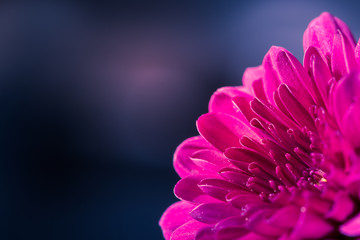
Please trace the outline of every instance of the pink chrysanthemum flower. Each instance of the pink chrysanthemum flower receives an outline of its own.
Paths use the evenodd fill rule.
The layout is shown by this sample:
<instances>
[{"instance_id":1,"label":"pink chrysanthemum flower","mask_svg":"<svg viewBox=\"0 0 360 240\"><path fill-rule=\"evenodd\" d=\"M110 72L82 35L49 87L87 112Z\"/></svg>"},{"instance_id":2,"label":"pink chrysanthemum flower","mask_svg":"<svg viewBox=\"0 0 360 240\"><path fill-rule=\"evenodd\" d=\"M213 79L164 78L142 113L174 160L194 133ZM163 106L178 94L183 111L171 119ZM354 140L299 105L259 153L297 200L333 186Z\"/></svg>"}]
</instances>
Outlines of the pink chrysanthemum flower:
<instances>
[{"instance_id":1,"label":"pink chrysanthemum flower","mask_svg":"<svg viewBox=\"0 0 360 240\"><path fill-rule=\"evenodd\" d=\"M349 237L360 237L360 45L356 45L353 36L344 22L328 13L324 13L310 23L304 34L304 58L303 65L288 51L280 47L272 47L266 55L261 66L247 69L243 77L243 87L224 87L215 92L209 103L209 113L202 115L196 123L200 135L186 140L176 149L173 166L182 179L175 185L174 193L181 200L168 208L162 216L160 223L165 239L177 240L276 239L339 239Z\"/></svg>"}]
</instances>

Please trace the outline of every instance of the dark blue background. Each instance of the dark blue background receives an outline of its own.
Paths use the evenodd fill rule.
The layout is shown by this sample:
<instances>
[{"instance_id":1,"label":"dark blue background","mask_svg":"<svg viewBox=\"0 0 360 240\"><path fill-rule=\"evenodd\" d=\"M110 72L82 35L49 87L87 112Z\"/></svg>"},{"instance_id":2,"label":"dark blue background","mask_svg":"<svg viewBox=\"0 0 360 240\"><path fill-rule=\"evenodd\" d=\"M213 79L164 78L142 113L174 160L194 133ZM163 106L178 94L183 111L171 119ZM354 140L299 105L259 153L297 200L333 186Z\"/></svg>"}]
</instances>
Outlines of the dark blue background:
<instances>
[{"instance_id":1,"label":"dark blue background","mask_svg":"<svg viewBox=\"0 0 360 240\"><path fill-rule=\"evenodd\" d=\"M355 1L179 1L175 3L146 1L88 2L65 1L53 2L48 1L1 4L0 9L0 164L0 198L1 210L0 239L162 239L158 221L163 211L176 200L171 191L178 178L172 167L172 155L177 145L186 138L196 134L195 119L207 110L207 104L212 92L224 85L239 85L245 67L259 65L271 45L284 46L302 60L302 35L309 21L324 11L329 11L346 21L357 38L360 34L359 4Z\"/></svg>"}]
</instances>

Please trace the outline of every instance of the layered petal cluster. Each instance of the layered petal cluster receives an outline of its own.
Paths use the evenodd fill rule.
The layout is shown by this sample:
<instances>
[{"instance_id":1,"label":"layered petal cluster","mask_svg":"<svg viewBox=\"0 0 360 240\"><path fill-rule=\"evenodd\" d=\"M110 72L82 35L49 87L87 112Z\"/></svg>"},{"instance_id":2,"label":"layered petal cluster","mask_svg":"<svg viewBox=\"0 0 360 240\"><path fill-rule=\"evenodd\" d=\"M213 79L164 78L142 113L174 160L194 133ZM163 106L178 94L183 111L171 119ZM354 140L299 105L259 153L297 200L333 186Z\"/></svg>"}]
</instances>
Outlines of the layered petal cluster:
<instances>
[{"instance_id":1,"label":"layered petal cluster","mask_svg":"<svg viewBox=\"0 0 360 240\"><path fill-rule=\"evenodd\" d=\"M356 44L350 31L344 22L328 13L324 13L310 23L304 34L304 59L302 64L288 51L280 47L272 47L264 58L261 66L246 69L243 78L243 86L221 88L214 93L209 104L209 113L202 115L196 123L200 135L185 140L177 149L174 156L174 168L182 179L175 185L174 193L181 200L169 207L162 216L160 223L165 239L178 240L283 239L340 239L348 237L360 237L360 46Z\"/></svg>"}]
</instances>

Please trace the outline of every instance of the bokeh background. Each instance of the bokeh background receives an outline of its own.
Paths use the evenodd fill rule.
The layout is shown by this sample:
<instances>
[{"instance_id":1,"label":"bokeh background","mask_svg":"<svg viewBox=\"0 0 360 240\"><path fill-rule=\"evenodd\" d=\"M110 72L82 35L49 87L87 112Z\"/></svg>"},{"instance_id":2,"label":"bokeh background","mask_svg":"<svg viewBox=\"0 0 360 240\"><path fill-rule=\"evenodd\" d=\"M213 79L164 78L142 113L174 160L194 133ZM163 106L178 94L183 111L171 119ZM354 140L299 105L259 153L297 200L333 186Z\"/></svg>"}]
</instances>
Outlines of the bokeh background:
<instances>
[{"instance_id":1,"label":"bokeh background","mask_svg":"<svg viewBox=\"0 0 360 240\"><path fill-rule=\"evenodd\" d=\"M163 239L157 223L163 211L176 200L171 191L178 178L172 167L172 155L177 145L186 138L197 134L195 124L197 117L207 111L207 103L212 93L219 87L227 85L239 85L245 67L259 65L271 44L285 47L302 60L302 35L309 21L324 11L329 11L348 23L357 39L360 35L359 3L355 1L195 1L157 2L145 1L25 1L0 4L0 201L1 209L0 239Z\"/></svg>"}]
</instances>

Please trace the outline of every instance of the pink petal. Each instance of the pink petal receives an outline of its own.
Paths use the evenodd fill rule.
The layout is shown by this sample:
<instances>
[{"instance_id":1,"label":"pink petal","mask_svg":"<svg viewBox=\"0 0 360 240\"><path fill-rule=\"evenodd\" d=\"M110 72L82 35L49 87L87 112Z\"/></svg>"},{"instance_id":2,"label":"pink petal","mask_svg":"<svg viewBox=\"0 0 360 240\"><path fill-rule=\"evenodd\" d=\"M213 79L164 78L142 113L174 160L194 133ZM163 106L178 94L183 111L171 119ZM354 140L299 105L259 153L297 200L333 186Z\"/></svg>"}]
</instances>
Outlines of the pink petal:
<instances>
[{"instance_id":1,"label":"pink petal","mask_svg":"<svg viewBox=\"0 0 360 240\"><path fill-rule=\"evenodd\" d=\"M254 138L258 138L245 124L236 118L226 114L222 113L208 113L203 115L199 118L197 122L197 126L198 130L203 137L211 144L215 147L222 151L230 147L240 146L239 139L244 135Z\"/></svg>"},{"instance_id":2,"label":"pink petal","mask_svg":"<svg viewBox=\"0 0 360 240\"><path fill-rule=\"evenodd\" d=\"M189 213L189 212L196 206L187 202L180 201L175 203L169 207L168 208L163 214L159 222L159 224L163 232L164 238L167 240L169 240L172 233L173 232L179 227L192 219Z\"/></svg>"},{"instance_id":3,"label":"pink petal","mask_svg":"<svg viewBox=\"0 0 360 240\"><path fill-rule=\"evenodd\" d=\"M331 15L330 13L324 12L317 18L311 21L304 33L303 40L304 51L308 49L311 46L319 48L324 56L329 59L331 55L333 44L334 35L336 34L337 30L340 30L343 34L353 46L355 46L355 42L350 30L344 22L337 18Z\"/></svg>"},{"instance_id":4,"label":"pink petal","mask_svg":"<svg viewBox=\"0 0 360 240\"><path fill-rule=\"evenodd\" d=\"M348 193L344 192L338 192L336 196L335 197L333 205L331 210L326 215L326 217L328 217L337 221L342 222L347 219L348 216L352 213L355 208L354 204Z\"/></svg>"},{"instance_id":5,"label":"pink petal","mask_svg":"<svg viewBox=\"0 0 360 240\"><path fill-rule=\"evenodd\" d=\"M240 170L232 168L223 168L219 173L222 177L228 181L241 187L245 187L246 182L249 177L251 176L250 174Z\"/></svg>"},{"instance_id":6,"label":"pink petal","mask_svg":"<svg viewBox=\"0 0 360 240\"><path fill-rule=\"evenodd\" d=\"M335 117L337 121L340 128L345 136L350 140L352 144L356 147L360 146L360 137L357 132L360 131L360 120L359 116L360 112L360 72L355 71L346 76L340 80L334 90L333 97L333 104Z\"/></svg>"},{"instance_id":7,"label":"pink petal","mask_svg":"<svg viewBox=\"0 0 360 240\"><path fill-rule=\"evenodd\" d=\"M235 104L247 121L244 122L249 122L257 115L251 110L250 105L250 101L253 100L253 96L248 95L244 93L245 94L239 95L237 96L232 99L233 103ZM249 125L248 123L247 125Z\"/></svg>"},{"instance_id":8,"label":"pink petal","mask_svg":"<svg viewBox=\"0 0 360 240\"><path fill-rule=\"evenodd\" d=\"M349 237L359 237L360 235L360 213L342 225L340 227L340 232L345 235Z\"/></svg>"},{"instance_id":9,"label":"pink petal","mask_svg":"<svg viewBox=\"0 0 360 240\"><path fill-rule=\"evenodd\" d=\"M205 150L200 150L196 152L190 157L193 162L202 169L202 173L205 174L210 174L212 173L217 174L217 172L223 168L230 166L229 160L224 156L224 154L216 149L203 149Z\"/></svg>"},{"instance_id":10,"label":"pink petal","mask_svg":"<svg viewBox=\"0 0 360 240\"><path fill-rule=\"evenodd\" d=\"M240 209L245 208L246 205L251 204L259 204L263 202L263 201L260 196L256 194L253 192L242 190L237 190L239 191L234 191L230 193L226 196L226 200L234 206Z\"/></svg>"},{"instance_id":11,"label":"pink petal","mask_svg":"<svg viewBox=\"0 0 360 240\"><path fill-rule=\"evenodd\" d=\"M178 228L173 232L170 238L170 240L194 240L197 233L199 231L204 227L207 227L207 224L202 223L195 220L191 220Z\"/></svg>"},{"instance_id":12,"label":"pink petal","mask_svg":"<svg viewBox=\"0 0 360 240\"><path fill-rule=\"evenodd\" d=\"M212 95L212 96L209 103L209 112L219 112L226 113L230 115L238 115L236 112L234 104L232 101L233 96L234 97L242 94L244 88L242 87L224 87L219 89Z\"/></svg>"},{"instance_id":13,"label":"pink petal","mask_svg":"<svg viewBox=\"0 0 360 240\"><path fill-rule=\"evenodd\" d=\"M198 184L207 176L194 175L196 176L189 176L182 179L176 184L174 189L174 193L179 199L189 201L195 203L203 203L208 201L213 202L215 199L205 194L198 186Z\"/></svg>"},{"instance_id":14,"label":"pink petal","mask_svg":"<svg viewBox=\"0 0 360 240\"><path fill-rule=\"evenodd\" d=\"M307 73L299 61L289 52L284 48L272 46L268 52L265 56L263 62L265 73L264 84L264 88L268 98L269 102L275 105L274 94L281 83L287 84L296 97L296 98L301 99L301 104L307 109L313 104L313 100L308 91L307 88L311 86L311 80Z\"/></svg>"},{"instance_id":15,"label":"pink petal","mask_svg":"<svg viewBox=\"0 0 360 240\"><path fill-rule=\"evenodd\" d=\"M179 175L181 177L185 177L192 174L196 174L199 173L199 167L196 166L190 158L191 155L195 152L199 150L205 149L209 149L213 148L205 139L200 136L195 136L197 137L193 137L186 140L178 146L174 154L174 162L173 160L174 167L176 171Z\"/></svg>"},{"instance_id":16,"label":"pink petal","mask_svg":"<svg viewBox=\"0 0 360 240\"><path fill-rule=\"evenodd\" d=\"M235 240L274 240L274 238L265 237L257 234L255 233L250 233L246 235Z\"/></svg>"},{"instance_id":17,"label":"pink petal","mask_svg":"<svg viewBox=\"0 0 360 240\"><path fill-rule=\"evenodd\" d=\"M191 211L190 214L193 218L201 222L210 224L219 222L221 220L229 217L236 216L240 216L241 212L239 209L233 207L229 204L225 203L205 203L198 206Z\"/></svg>"},{"instance_id":18,"label":"pink petal","mask_svg":"<svg viewBox=\"0 0 360 240\"><path fill-rule=\"evenodd\" d=\"M268 220L269 223L279 227L286 228L293 228L296 224L298 220L298 218L300 214L300 209L298 206L292 205L288 205L279 210L276 211Z\"/></svg>"},{"instance_id":19,"label":"pink petal","mask_svg":"<svg viewBox=\"0 0 360 240\"><path fill-rule=\"evenodd\" d=\"M263 122L269 122L283 128L288 125L293 126L297 126L284 115L281 115L279 111L272 106L270 105L266 105L255 98L250 103L251 108L260 118L261 119L253 118L251 122L252 126L256 127L265 131L268 128L263 126Z\"/></svg>"},{"instance_id":20,"label":"pink petal","mask_svg":"<svg viewBox=\"0 0 360 240\"><path fill-rule=\"evenodd\" d=\"M360 65L360 39L359 39L357 44L355 48L355 58L358 65L359 67Z\"/></svg>"},{"instance_id":21,"label":"pink petal","mask_svg":"<svg viewBox=\"0 0 360 240\"><path fill-rule=\"evenodd\" d=\"M235 217L230 217L223 220L222 220L215 225L215 230L217 233L222 230L228 228L239 227L239 228L245 225L246 221L246 217L242 216L233 216ZM249 230L245 231L248 232L248 231Z\"/></svg>"},{"instance_id":22,"label":"pink petal","mask_svg":"<svg viewBox=\"0 0 360 240\"><path fill-rule=\"evenodd\" d=\"M281 235L284 231L284 229L275 226L269 223L268 220L275 212L275 210L273 209L262 209L260 210L259 210L250 217L248 223L248 229L249 229L255 233L265 236L270 237L277 237Z\"/></svg>"},{"instance_id":23,"label":"pink petal","mask_svg":"<svg viewBox=\"0 0 360 240\"><path fill-rule=\"evenodd\" d=\"M313 119L312 118L308 111L304 108L298 100L290 90L286 84L281 84L278 89L280 98L282 102L295 121L301 126L305 126L311 130L316 132L316 130Z\"/></svg>"},{"instance_id":24,"label":"pink petal","mask_svg":"<svg viewBox=\"0 0 360 240\"><path fill-rule=\"evenodd\" d=\"M220 200L225 201L225 197L229 192L240 189L239 188L239 187L227 181L220 179L203 179L198 185L198 186L204 193L208 194L208 195Z\"/></svg>"},{"instance_id":25,"label":"pink petal","mask_svg":"<svg viewBox=\"0 0 360 240\"><path fill-rule=\"evenodd\" d=\"M329 87L328 83L332 76L329 68L323 55L314 47L310 47L305 51L304 62L304 66L306 70L311 76L313 80L311 89L314 89L313 97L319 105L325 104L328 108Z\"/></svg>"},{"instance_id":26,"label":"pink petal","mask_svg":"<svg viewBox=\"0 0 360 240\"><path fill-rule=\"evenodd\" d=\"M316 214L303 208L302 209L302 210L297 224L291 235L294 239L320 239L327 235L328 234L333 231L333 227L332 224L328 223L323 217Z\"/></svg>"},{"instance_id":27,"label":"pink petal","mask_svg":"<svg viewBox=\"0 0 360 240\"><path fill-rule=\"evenodd\" d=\"M219 222L215 225L216 239L219 240L224 240L237 239L249 233L249 232L250 231L245 228L245 224L246 222L245 217L241 216L237 216L233 217L227 218Z\"/></svg>"},{"instance_id":28,"label":"pink petal","mask_svg":"<svg viewBox=\"0 0 360 240\"><path fill-rule=\"evenodd\" d=\"M331 58L331 68L334 76L337 80L341 78L343 76L349 73L357 67L354 52L354 46L349 41L341 32L340 30L337 30L336 34L335 34L333 42L333 46Z\"/></svg>"},{"instance_id":29,"label":"pink petal","mask_svg":"<svg viewBox=\"0 0 360 240\"><path fill-rule=\"evenodd\" d=\"M245 170L249 170L249 165L253 163L253 162L257 162L259 166L260 165L266 170L271 173L273 173L272 168L276 168L272 160L265 156L257 152L248 149L238 148L227 148L225 152L225 156L230 159L230 162L237 166L241 169Z\"/></svg>"},{"instance_id":30,"label":"pink petal","mask_svg":"<svg viewBox=\"0 0 360 240\"><path fill-rule=\"evenodd\" d=\"M243 75L242 82L243 84L247 90L247 92L263 101L267 101L266 95L264 89L263 83L264 73L264 69L262 65L261 65L257 67L251 67L246 69Z\"/></svg>"},{"instance_id":31,"label":"pink petal","mask_svg":"<svg viewBox=\"0 0 360 240\"><path fill-rule=\"evenodd\" d=\"M359 137L360 129L360 102L357 102L350 106L343 119L343 130L344 134L355 147L359 147L360 145L360 135Z\"/></svg>"},{"instance_id":32,"label":"pink petal","mask_svg":"<svg viewBox=\"0 0 360 240\"><path fill-rule=\"evenodd\" d=\"M198 231L196 235L195 236L194 240L217 240L215 236L215 234L213 226L207 226L209 227L204 227Z\"/></svg>"}]
</instances>

